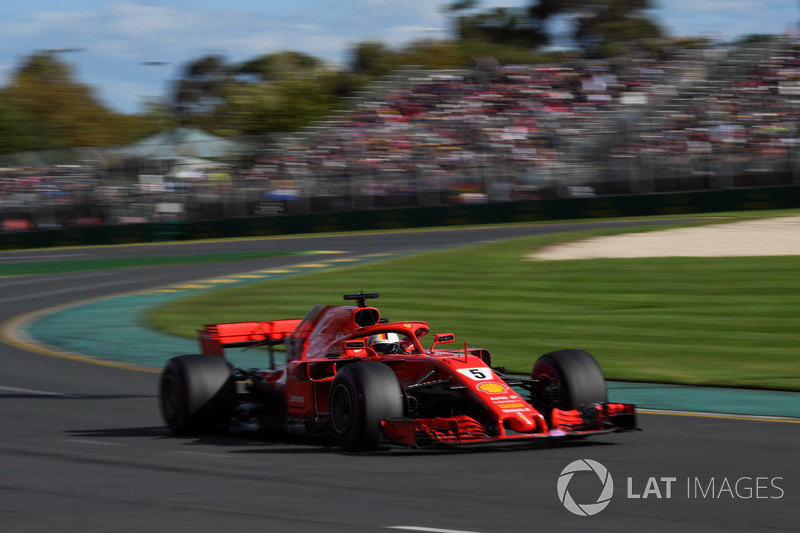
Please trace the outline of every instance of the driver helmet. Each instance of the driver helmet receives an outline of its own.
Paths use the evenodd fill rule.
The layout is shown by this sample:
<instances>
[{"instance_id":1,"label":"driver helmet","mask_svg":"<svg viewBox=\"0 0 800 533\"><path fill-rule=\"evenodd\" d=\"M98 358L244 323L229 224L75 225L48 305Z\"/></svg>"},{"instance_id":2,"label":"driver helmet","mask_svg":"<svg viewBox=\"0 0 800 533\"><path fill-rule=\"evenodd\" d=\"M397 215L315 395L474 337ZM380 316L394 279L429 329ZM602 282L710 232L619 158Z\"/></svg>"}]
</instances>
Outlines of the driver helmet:
<instances>
[{"instance_id":1,"label":"driver helmet","mask_svg":"<svg viewBox=\"0 0 800 533\"><path fill-rule=\"evenodd\" d=\"M383 354L390 353L400 349L400 336L396 333L383 333L369 336L367 344L371 347L378 353Z\"/></svg>"}]
</instances>

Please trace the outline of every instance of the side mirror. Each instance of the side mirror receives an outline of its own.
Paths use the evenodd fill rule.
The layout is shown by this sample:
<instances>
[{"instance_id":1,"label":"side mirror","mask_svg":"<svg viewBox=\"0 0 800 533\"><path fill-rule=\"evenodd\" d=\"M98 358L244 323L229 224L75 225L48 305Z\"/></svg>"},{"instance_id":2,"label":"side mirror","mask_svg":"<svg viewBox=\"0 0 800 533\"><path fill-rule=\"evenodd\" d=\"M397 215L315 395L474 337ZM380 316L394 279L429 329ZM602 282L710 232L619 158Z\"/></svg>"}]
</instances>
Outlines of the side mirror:
<instances>
[{"instance_id":1,"label":"side mirror","mask_svg":"<svg viewBox=\"0 0 800 533\"><path fill-rule=\"evenodd\" d=\"M367 350L365 341L361 340L356 341L346 341L342 343L341 357L350 358L360 358L369 356L371 352L374 356L373 350Z\"/></svg>"},{"instance_id":2,"label":"side mirror","mask_svg":"<svg viewBox=\"0 0 800 533\"><path fill-rule=\"evenodd\" d=\"M454 342L455 338L454 334L450 333L444 334L434 334L434 341L429 351L433 351L438 344L450 343Z\"/></svg>"},{"instance_id":3,"label":"side mirror","mask_svg":"<svg viewBox=\"0 0 800 533\"><path fill-rule=\"evenodd\" d=\"M343 347L347 349L355 349L367 347L365 341L361 340L358 341L346 341L343 343Z\"/></svg>"}]
</instances>

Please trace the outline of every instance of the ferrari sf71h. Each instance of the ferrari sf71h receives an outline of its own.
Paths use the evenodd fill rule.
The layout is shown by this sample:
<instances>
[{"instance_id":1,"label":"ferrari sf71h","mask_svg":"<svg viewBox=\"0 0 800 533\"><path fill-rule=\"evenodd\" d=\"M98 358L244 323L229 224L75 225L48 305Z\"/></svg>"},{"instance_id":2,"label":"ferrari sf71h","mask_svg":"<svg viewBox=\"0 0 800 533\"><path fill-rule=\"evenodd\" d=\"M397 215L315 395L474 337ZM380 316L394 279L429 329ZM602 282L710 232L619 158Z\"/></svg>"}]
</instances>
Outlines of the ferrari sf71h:
<instances>
[{"instance_id":1,"label":"ferrari sf71h","mask_svg":"<svg viewBox=\"0 0 800 533\"><path fill-rule=\"evenodd\" d=\"M636 429L636 415L634 405L608 402L604 375L594 357L584 350L566 349L542 355L534 364L530 376L510 376L501 368L493 367L488 350L466 346L446 350L444 345L455 342L453 333L435 334L428 348L419 340L430 332L428 324L420 321L389 321L366 301L379 295L359 293L343 297L356 305L315 305L304 318L208 325L198 334L202 353L175 357L167 362L160 377L160 405L163 418L174 435L221 432L238 422L305 435L332 436L345 450L370 450L390 446L413 448L523 443L552 439L580 438L600 433ZM225 356L225 348L264 346L265 369L234 368ZM285 353L285 363L276 364L274 348L280 345Z\"/></svg>"}]
</instances>

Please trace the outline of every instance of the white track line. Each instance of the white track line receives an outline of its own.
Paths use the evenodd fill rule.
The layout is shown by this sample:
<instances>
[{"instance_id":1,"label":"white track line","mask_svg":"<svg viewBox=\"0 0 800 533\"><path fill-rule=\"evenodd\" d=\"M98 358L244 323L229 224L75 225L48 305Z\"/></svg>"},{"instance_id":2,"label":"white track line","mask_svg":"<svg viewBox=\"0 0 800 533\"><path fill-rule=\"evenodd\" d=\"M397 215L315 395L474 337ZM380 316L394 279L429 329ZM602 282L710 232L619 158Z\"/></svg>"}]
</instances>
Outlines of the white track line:
<instances>
[{"instance_id":1,"label":"white track line","mask_svg":"<svg viewBox=\"0 0 800 533\"><path fill-rule=\"evenodd\" d=\"M480 532L460 530L446 529L434 528L418 526L386 526L385 529L390 529L412 531L432 533L480 533Z\"/></svg>"},{"instance_id":2,"label":"white track line","mask_svg":"<svg viewBox=\"0 0 800 533\"><path fill-rule=\"evenodd\" d=\"M15 393L35 395L46 396L51 396L67 398L84 398L84 396L78 395L36 390L30 389L11 387L4 386L0 386L0 391L3 391Z\"/></svg>"}]
</instances>

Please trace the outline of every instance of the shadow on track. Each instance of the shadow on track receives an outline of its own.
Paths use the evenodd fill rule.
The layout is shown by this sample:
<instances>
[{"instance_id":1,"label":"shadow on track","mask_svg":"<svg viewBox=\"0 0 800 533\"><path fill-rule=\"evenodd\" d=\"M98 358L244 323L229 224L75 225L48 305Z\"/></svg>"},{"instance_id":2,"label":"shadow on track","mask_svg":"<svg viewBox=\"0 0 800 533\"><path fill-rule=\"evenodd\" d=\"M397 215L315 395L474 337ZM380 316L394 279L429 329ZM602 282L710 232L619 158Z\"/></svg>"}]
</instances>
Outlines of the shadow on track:
<instances>
[{"instance_id":1,"label":"shadow on track","mask_svg":"<svg viewBox=\"0 0 800 533\"><path fill-rule=\"evenodd\" d=\"M411 449L407 448L389 447L374 451L349 452L342 449L330 438L294 435L276 431L256 431L235 427L222 434L176 436L171 434L165 426L148 426L146 427L112 428L66 431L70 438L141 438L170 440L182 446L214 446L228 448L227 453L236 454L286 454L290 455L311 454L331 454L347 456L383 456L390 457L453 454L468 454L539 450L558 448L603 447L620 444L597 439L551 440L521 444L490 444L479 446Z\"/></svg>"}]
</instances>

